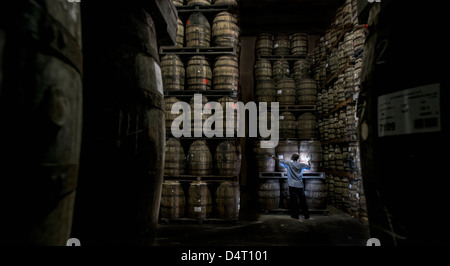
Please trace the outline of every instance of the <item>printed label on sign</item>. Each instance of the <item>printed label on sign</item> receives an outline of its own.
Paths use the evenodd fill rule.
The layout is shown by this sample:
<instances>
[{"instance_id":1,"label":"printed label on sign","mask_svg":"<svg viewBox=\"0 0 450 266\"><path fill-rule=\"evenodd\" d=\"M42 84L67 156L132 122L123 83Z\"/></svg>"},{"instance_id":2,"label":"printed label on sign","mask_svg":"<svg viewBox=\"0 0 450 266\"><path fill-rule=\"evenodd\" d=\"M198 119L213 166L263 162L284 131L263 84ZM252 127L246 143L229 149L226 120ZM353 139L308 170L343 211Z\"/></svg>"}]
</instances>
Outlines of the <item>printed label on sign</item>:
<instances>
[{"instance_id":1,"label":"printed label on sign","mask_svg":"<svg viewBox=\"0 0 450 266\"><path fill-rule=\"evenodd\" d=\"M432 84L430 85L422 86L384 95L378 97L378 137L419 133L441 131L440 110L440 84Z\"/></svg>"},{"instance_id":2,"label":"printed label on sign","mask_svg":"<svg viewBox=\"0 0 450 266\"><path fill-rule=\"evenodd\" d=\"M157 62L154 62L155 76L156 81L157 89L161 94L165 94L163 92L163 85L162 78L161 69Z\"/></svg>"},{"instance_id":3,"label":"printed label on sign","mask_svg":"<svg viewBox=\"0 0 450 266\"><path fill-rule=\"evenodd\" d=\"M277 94L280 95L282 94L282 90L277 90Z\"/></svg>"},{"instance_id":4,"label":"printed label on sign","mask_svg":"<svg viewBox=\"0 0 450 266\"><path fill-rule=\"evenodd\" d=\"M200 207L194 207L194 212L202 212L202 208Z\"/></svg>"},{"instance_id":5,"label":"printed label on sign","mask_svg":"<svg viewBox=\"0 0 450 266\"><path fill-rule=\"evenodd\" d=\"M282 159L284 158L283 155L279 155L278 158L279 159L283 160Z\"/></svg>"},{"instance_id":6,"label":"printed label on sign","mask_svg":"<svg viewBox=\"0 0 450 266\"><path fill-rule=\"evenodd\" d=\"M279 116L280 121L281 120L284 120L284 116Z\"/></svg>"}]
</instances>

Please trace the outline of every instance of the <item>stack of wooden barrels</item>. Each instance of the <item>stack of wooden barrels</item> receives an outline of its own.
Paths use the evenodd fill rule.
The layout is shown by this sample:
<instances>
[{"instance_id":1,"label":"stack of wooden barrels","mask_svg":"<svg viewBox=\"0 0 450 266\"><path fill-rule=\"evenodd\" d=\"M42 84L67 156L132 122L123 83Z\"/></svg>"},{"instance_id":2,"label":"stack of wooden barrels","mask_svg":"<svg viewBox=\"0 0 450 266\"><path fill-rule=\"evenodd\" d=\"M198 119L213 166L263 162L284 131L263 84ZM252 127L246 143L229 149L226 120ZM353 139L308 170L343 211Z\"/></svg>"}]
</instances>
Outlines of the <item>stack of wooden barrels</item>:
<instances>
[{"instance_id":1,"label":"stack of wooden barrels","mask_svg":"<svg viewBox=\"0 0 450 266\"><path fill-rule=\"evenodd\" d=\"M222 136L233 136L226 139L218 138L217 121L212 127L215 131L216 137L207 138L208 129L204 123L212 116L211 112L204 112L205 108L214 108L210 102L218 102L225 112L227 103L237 103L239 87L239 55L240 35L239 20L236 12L237 2L233 0L178 0L173 2L179 9L179 19L176 49L172 48L162 56L161 66L166 107L166 134L168 138L166 142L164 180L161 204L161 218L170 219L188 218L198 220L204 220L210 218L237 219L239 214L240 198L239 176L241 171L241 146L236 137L236 118L233 126L227 126L226 116L216 116L216 121L221 119L223 127ZM178 103L190 106L190 116L185 117L184 124L173 123L182 113L172 113L172 107L179 107ZM172 127L182 130L189 129L191 134L176 139L172 133ZM197 104L194 100L194 94L201 94L201 102ZM201 112L201 121L195 120L195 111ZM210 47L217 48L208 53ZM199 48L193 53L191 48Z\"/></svg>"},{"instance_id":2,"label":"stack of wooden barrels","mask_svg":"<svg viewBox=\"0 0 450 266\"><path fill-rule=\"evenodd\" d=\"M282 160L290 160L292 154L299 154L301 162L306 162L310 157L312 166L309 172L318 172L322 171L323 154L318 132L317 117L315 110L318 88L316 82L311 76L311 60L308 54L309 44L309 35L302 33L287 34L283 33L273 34L265 32L258 34L255 46L256 60L254 69L255 89L255 101L259 103L267 102L269 107L272 102L277 102L281 108L279 115L279 135L280 139L277 147L270 149L260 148L261 140L256 141L253 149L260 177L260 183L258 189L258 202L262 210L269 210L283 208L288 209L287 205L289 196L287 183L282 174L286 172L286 168L276 164L268 155L275 155ZM313 201L314 193L308 193L309 201ZM308 188L315 189L313 185ZM272 117L268 116L269 122Z\"/></svg>"},{"instance_id":3,"label":"stack of wooden barrels","mask_svg":"<svg viewBox=\"0 0 450 266\"><path fill-rule=\"evenodd\" d=\"M324 160L323 167L327 175L326 179L328 187L329 203L350 213L367 224L367 214L359 161L358 139L356 133L358 122L356 115L356 99L360 89L360 78L363 46L365 38L365 30L363 25L358 25L357 16L351 15L357 13L357 6L356 1L346 0L343 5L338 8L335 18L330 26L322 36L315 42L312 72L318 87L317 102L318 118L317 122L319 138L321 139Z\"/></svg>"}]
</instances>

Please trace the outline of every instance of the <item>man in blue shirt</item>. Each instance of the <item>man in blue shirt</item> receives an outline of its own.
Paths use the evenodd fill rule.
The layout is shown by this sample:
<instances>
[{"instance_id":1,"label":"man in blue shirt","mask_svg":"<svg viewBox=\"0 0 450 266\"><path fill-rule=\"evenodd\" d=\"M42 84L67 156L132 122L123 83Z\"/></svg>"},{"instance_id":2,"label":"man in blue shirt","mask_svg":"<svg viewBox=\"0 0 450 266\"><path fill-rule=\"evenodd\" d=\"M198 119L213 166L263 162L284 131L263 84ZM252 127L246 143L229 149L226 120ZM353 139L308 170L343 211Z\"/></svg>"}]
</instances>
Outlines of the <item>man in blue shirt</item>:
<instances>
[{"instance_id":1,"label":"man in blue shirt","mask_svg":"<svg viewBox=\"0 0 450 266\"><path fill-rule=\"evenodd\" d=\"M292 161L280 160L272 155L271 157L279 164L287 169L287 175L289 188L290 200L290 207L292 212L291 217L295 219L299 219L299 209L301 208L304 214L305 219L310 219L309 211L307 205L302 178L303 176L303 170L305 169L310 170L310 161L306 164L298 162L299 156L298 154L294 154L290 157Z\"/></svg>"}]
</instances>

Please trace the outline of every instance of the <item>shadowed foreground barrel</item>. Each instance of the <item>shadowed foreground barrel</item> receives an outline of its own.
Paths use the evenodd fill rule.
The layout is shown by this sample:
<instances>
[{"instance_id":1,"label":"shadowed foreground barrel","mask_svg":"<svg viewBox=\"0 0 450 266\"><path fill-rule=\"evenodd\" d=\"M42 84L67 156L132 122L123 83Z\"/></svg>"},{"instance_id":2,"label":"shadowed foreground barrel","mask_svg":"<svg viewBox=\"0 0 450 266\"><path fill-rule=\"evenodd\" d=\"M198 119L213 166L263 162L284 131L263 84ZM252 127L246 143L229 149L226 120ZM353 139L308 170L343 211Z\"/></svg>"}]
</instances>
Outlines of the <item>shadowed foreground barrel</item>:
<instances>
[{"instance_id":1,"label":"shadowed foreground barrel","mask_svg":"<svg viewBox=\"0 0 450 266\"><path fill-rule=\"evenodd\" d=\"M205 140L198 140L191 144L188 154L188 163L189 173L193 175L208 175L212 174L212 156L209 148Z\"/></svg>"},{"instance_id":2,"label":"shadowed foreground barrel","mask_svg":"<svg viewBox=\"0 0 450 266\"><path fill-rule=\"evenodd\" d=\"M161 198L161 217L168 219L175 219L183 217L185 213L185 194L181 185L179 181L169 181L167 180L163 182Z\"/></svg>"},{"instance_id":3,"label":"shadowed foreground barrel","mask_svg":"<svg viewBox=\"0 0 450 266\"><path fill-rule=\"evenodd\" d=\"M306 178L305 177L304 182L305 189L304 189L308 207L310 209L326 209L327 190L326 187L325 179L315 178Z\"/></svg>"},{"instance_id":4,"label":"shadowed foreground barrel","mask_svg":"<svg viewBox=\"0 0 450 266\"><path fill-rule=\"evenodd\" d=\"M238 182L231 182L227 181L221 183L217 189L215 195L216 205L218 217L222 219L239 219L240 201L240 188Z\"/></svg>"},{"instance_id":5,"label":"shadowed foreground barrel","mask_svg":"<svg viewBox=\"0 0 450 266\"><path fill-rule=\"evenodd\" d=\"M0 207L2 214L0 229L3 245L19 246L34 245L65 245L71 233L75 196L77 189L80 151L82 131L83 89L82 66L81 28L80 5L67 3L63 1L16 1L0 3L0 73L0 119L2 126L0 141L2 188Z\"/></svg>"},{"instance_id":6,"label":"shadowed foreground barrel","mask_svg":"<svg viewBox=\"0 0 450 266\"><path fill-rule=\"evenodd\" d=\"M215 154L215 162L217 171L220 176L236 176L240 174L241 166L241 148L238 142L231 140L222 142L217 146Z\"/></svg>"},{"instance_id":7,"label":"shadowed foreground barrel","mask_svg":"<svg viewBox=\"0 0 450 266\"><path fill-rule=\"evenodd\" d=\"M265 211L269 211L271 210L278 209L280 204L280 183L278 179L261 179L260 178L261 182L259 185L258 192L257 191L258 197L258 204L261 209Z\"/></svg>"},{"instance_id":8,"label":"shadowed foreground barrel","mask_svg":"<svg viewBox=\"0 0 450 266\"><path fill-rule=\"evenodd\" d=\"M192 181L189 187L188 194L188 216L194 219L203 220L211 216L212 210L212 201L210 191L208 187L206 182L198 181Z\"/></svg>"}]
</instances>

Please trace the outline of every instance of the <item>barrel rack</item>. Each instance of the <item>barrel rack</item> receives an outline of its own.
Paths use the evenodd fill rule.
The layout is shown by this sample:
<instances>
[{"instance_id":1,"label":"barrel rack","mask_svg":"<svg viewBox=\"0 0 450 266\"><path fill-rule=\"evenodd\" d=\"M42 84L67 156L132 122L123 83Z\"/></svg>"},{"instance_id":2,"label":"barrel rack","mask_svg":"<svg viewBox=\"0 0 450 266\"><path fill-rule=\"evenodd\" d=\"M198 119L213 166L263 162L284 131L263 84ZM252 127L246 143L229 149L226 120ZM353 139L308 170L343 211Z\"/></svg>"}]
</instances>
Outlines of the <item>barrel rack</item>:
<instances>
[{"instance_id":1,"label":"barrel rack","mask_svg":"<svg viewBox=\"0 0 450 266\"><path fill-rule=\"evenodd\" d=\"M186 175L166 176L165 174L164 179L167 180L188 181L219 181L217 182L224 181L233 181L237 182L239 178L239 175L228 176L212 175Z\"/></svg>"},{"instance_id":2,"label":"barrel rack","mask_svg":"<svg viewBox=\"0 0 450 266\"><path fill-rule=\"evenodd\" d=\"M169 54L178 54L182 61L187 59L193 56L200 55L204 56L210 59L222 55L231 55L236 56L238 53L238 46L190 47L160 46L159 53L162 56ZM189 102L188 98L192 98L196 93L206 97L211 101L216 101L221 98L228 96L238 101L241 96L239 90L214 90L213 85L210 90L188 90L164 91L164 98L174 97L178 98L182 101ZM235 14L239 14L238 6L232 5L206 5L208 6L197 5L189 6L186 5L182 6L175 6L182 21L186 20L190 13L199 12L203 13L210 22L216 14L225 11ZM221 182L239 182L239 175L227 176L218 175L214 169L211 175L194 175L190 174L174 175L164 175L164 180L178 181L184 186L194 181L204 181L213 186L217 185ZM215 216L199 219L185 216L183 217L170 219L160 217L159 222L163 224L176 223L200 224L207 223L236 223L240 220L232 218L220 218ZM202 137L179 137L182 146L187 146L192 142L200 139L207 140L210 147L222 141L229 140L234 140L239 141L238 137L219 137L207 138L202 133ZM166 139L173 137L170 132L166 132ZM214 195L213 191L210 192Z\"/></svg>"}]
</instances>

